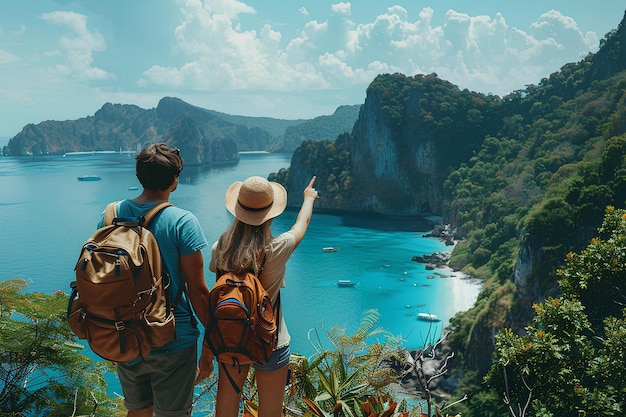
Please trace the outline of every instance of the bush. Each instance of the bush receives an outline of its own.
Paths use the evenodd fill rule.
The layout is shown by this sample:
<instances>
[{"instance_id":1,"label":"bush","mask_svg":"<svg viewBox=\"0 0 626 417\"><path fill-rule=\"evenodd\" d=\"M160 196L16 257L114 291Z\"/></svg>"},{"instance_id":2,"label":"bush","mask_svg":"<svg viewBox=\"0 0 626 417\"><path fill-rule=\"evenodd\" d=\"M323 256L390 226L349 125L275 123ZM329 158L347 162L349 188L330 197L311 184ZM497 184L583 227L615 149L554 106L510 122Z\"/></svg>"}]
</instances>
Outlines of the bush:
<instances>
[{"instance_id":1,"label":"bush","mask_svg":"<svg viewBox=\"0 0 626 417\"><path fill-rule=\"evenodd\" d=\"M60 291L52 295L25 292L26 283L23 279L0 282L0 415L66 417L72 415L85 415L112 416L121 415L121 400L107 397L107 387L104 377L105 373L114 370L111 364L103 362L95 362L78 351L82 346L76 342L66 322L66 311L68 296Z\"/></svg>"}]
</instances>

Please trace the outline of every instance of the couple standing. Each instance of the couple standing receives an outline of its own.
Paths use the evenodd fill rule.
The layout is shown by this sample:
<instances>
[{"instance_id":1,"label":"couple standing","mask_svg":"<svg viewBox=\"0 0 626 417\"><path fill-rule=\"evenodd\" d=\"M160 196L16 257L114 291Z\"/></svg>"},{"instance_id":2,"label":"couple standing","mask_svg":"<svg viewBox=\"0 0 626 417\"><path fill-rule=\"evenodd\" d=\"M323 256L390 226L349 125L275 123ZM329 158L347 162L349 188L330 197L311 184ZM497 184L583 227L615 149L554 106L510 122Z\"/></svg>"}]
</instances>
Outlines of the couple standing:
<instances>
[{"instance_id":1,"label":"couple standing","mask_svg":"<svg viewBox=\"0 0 626 417\"><path fill-rule=\"evenodd\" d=\"M189 289L185 293L193 309L189 309L189 303L178 302L175 309L176 331L175 339L162 347L153 348L147 358L116 365L129 417L175 417L192 415L193 385L210 376L213 371L213 356L210 350L203 346L201 357L197 360L197 339L201 335L195 324L194 312L205 328L209 319L208 302L209 289L204 276L204 262L201 250L208 245L197 218L190 212L174 206L161 211L148 226L157 240L165 266L172 278L171 293L176 294L185 281ZM225 271L258 270L259 253L264 251L267 255L261 280L273 303L277 302L280 289L285 283L285 266L290 256L304 236L311 218L314 202L319 196L313 185L315 176L305 189L303 202L294 224L289 230L273 238L270 228L271 220L285 211L287 196L282 185L255 176L233 183L226 192L226 206L236 219L213 246L209 268L212 272ZM136 175L144 190L137 198L120 201L116 209L119 217L142 217L157 203L168 201L171 193L176 190L183 164L179 151L164 144L154 144L136 155ZM255 365L260 417L277 417L281 415L290 354L289 348L290 338L283 316L278 314L278 345L267 363ZM241 394L235 391L226 374L219 369L215 417L234 417L238 414ZM230 374L238 386L243 387L249 367L234 367ZM99 227L104 225L101 217Z\"/></svg>"}]
</instances>

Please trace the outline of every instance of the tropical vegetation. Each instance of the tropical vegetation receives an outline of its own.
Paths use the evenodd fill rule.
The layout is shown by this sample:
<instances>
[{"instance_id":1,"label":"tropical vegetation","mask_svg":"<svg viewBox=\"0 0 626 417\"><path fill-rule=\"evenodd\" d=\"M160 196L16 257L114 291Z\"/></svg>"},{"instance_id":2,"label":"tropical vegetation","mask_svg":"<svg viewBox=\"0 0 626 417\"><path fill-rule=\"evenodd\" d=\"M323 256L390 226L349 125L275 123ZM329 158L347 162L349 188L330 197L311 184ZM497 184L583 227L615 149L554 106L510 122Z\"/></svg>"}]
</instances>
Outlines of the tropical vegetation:
<instances>
[{"instance_id":1,"label":"tropical vegetation","mask_svg":"<svg viewBox=\"0 0 626 417\"><path fill-rule=\"evenodd\" d=\"M81 351L85 347L76 341L67 324L66 317L67 295L60 292L50 295L26 292L26 281L19 279L0 282L0 416L10 417L45 416L120 416L126 414L121 398L109 398L106 380L114 371L110 363L91 359ZM312 330L316 353L308 358L298 355L292 355L290 381L286 389L285 415L298 416L305 414L318 417L337 416L363 417L368 416L396 416L414 414L443 416L429 390L431 380L443 375L443 370L426 378L422 370L423 362L434 359L435 346L429 346L407 362L407 353L400 340L377 326L379 315L374 309L365 314L359 328L351 335L346 334L345 330L336 326L325 333L332 346L330 349L324 347L316 330ZM194 404L196 412L212 413L215 397L216 377L214 376L201 385ZM243 397L247 414L256 414L256 389L253 370L249 376ZM418 375L419 384L410 390L403 387L402 380L409 372ZM412 406L408 405L407 398L416 400Z\"/></svg>"},{"instance_id":2,"label":"tropical vegetation","mask_svg":"<svg viewBox=\"0 0 626 417\"><path fill-rule=\"evenodd\" d=\"M52 295L25 291L27 284L23 279L0 281L0 416L55 416L62 417L83 415L116 416L123 410L121 399L109 397L106 390L107 386L104 375L113 371L111 364L91 360L79 351L84 347L77 343L67 324L66 315L68 296L60 291Z\"/></svg>"},{"instance_id":3,"label":"tropical vegetation","mask_svg":"<svg viewBox=\"0 0 626 417\"><path fill-rule=\"evenodd\" d=\"M559 282L563 295L534 305L536 314L523 335L514 334L509 328L502 331L496 336L496 361L486 378L487 384L497 392L504 393L503 398L512 415L573 417L578 416L623 416L626 412L626 371L623 366L626 362L626 319L624 315L626 304L626 210L609 207L596 237L580 253L567 253L565 268L558 270Z\"/></svg>"}]
</instances>

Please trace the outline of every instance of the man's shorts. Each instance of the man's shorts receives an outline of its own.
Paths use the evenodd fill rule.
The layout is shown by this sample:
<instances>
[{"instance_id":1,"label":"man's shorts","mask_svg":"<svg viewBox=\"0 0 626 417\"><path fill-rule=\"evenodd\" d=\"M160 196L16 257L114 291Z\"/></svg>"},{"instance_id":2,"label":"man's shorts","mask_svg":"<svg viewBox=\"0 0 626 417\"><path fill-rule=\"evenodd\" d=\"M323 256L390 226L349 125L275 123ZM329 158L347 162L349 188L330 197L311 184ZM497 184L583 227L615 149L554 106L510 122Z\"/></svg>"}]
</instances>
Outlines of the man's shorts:
<instances>
[{"instance_id":1,"label":"man's shorts","mask_svg":"<svg viewBox=\"0 0 626 417\"><path fill-rule=\"evenodd\" d=\"M197 369L197 348L195 343L192 347L173 353L158 355L150 355L142 361L132 365L118 364L117 370L124 396L124 404L127 409L133 411L140 411L154 405L154 414L159 417L176 417L191 416L194 385Z\"/></svg>"},{"instance_id":2,"label":"man's shorts","mask_svg":"<svg viewBox=\"0 0 626 417\"><path fill-rule=\"evenodd\" d=\"M256 371L265 372L270 372L278 370L283 368L289 365L290 355L290 351L289 346L286 346L277 350L273 351L269 359L266 363L262 364L258 363L253 364Z\"/></svg>"}]
</instances>

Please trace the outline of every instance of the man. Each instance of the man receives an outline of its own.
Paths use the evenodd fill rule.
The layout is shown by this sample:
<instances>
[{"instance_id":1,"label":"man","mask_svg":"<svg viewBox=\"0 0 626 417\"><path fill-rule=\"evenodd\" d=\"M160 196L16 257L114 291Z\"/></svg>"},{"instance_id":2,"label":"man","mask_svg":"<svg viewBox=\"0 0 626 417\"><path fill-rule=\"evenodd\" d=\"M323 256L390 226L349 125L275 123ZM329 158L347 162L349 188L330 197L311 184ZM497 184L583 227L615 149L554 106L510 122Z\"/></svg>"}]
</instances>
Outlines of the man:
<instances>
[{"instance_id":1,"label":"man","mask_svg":"<svg viewBox=\"0 0 626 417\"><path fill-rule=\"evenodd\" d=\"M144 361L140 358L116 366L124 396L124 403L128 411L128 416L139 417L174 417L191 415L194 383L209 376L212 371L212 361L205 357L202 374L197 375L197 339L199 335L193 316L194 312L204 327L208 316L208 298L209 290L204 279L204 264L201 250L208 245L197 218L190 212L174 206L164 209L153 218L148 227L157 240L164 264L171 277L171 293L173 299L183 283L187 283L188 289L182 296L175 309L176 337L163 347L154 347ZM155 204L168 201L171 193L176 190L183 165L179 150L171 148L164 144L154 144L136 155L136 175L143 187L142 193L134 199L123 200L117 204L116 213L118 217L139 217L145 215ZM185 297L190 301L194 311L191 311ZM105 217L101 217L99 227L103 226Z\"/></svg>"}]
</instances>

